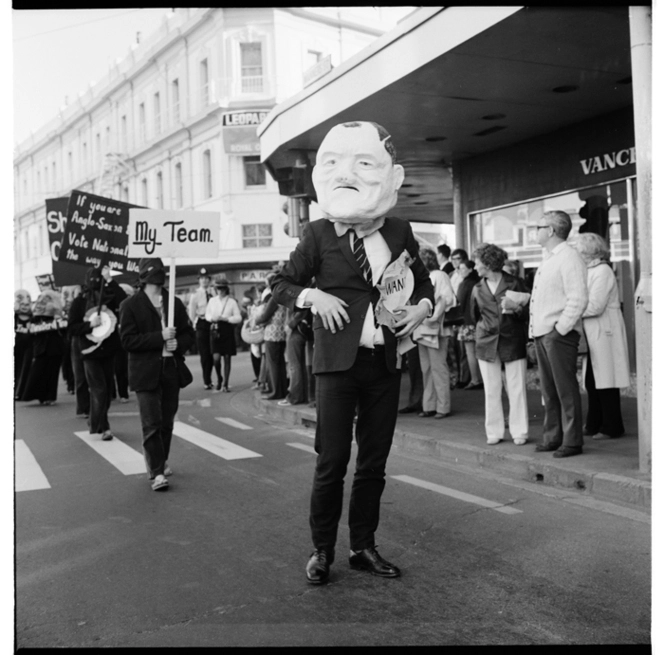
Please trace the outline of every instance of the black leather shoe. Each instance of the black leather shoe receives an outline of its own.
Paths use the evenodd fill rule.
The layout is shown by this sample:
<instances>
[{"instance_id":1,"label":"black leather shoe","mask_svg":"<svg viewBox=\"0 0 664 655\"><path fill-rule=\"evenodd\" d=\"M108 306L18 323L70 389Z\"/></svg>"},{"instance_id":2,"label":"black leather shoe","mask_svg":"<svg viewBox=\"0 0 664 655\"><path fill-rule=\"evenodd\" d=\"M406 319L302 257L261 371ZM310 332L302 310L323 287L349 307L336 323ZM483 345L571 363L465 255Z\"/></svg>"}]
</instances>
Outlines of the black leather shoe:
<instances>
[{"instance_id":1,"label":"black leather shoe","mask_svg":"<svg viewBox=\"0 0 664 655\"><path fill-rule=\"evenodd\" d=\"M333 554L323 549L317 549L312 554L306 566L306 573L307 581L312 584L322 584L328 582L330 567L334 559Z\"/></svg>"},{"instance_id":2,"label":"black leather shoe","mask_svg":"<svg viewBox=\"0 0 664 655\"><path fill-rule=\"evenodd\" d=\"M535 449L538 452L549 452L559 450L557 449L561 447L559 445L551 444L538 444Z\"/></svg>"},{"instance_id":3,"label":"black leather shoe","mask_svg":"<svg viewBox=\"0 0 664 655\"><path fill-rule=\"evenodd\" d=\"M436 412L432 410L430 411L422 411L418 413L418 416L421 417L431 417L435 415L437 413Z\"/></svg>"},{"instance_id":4,"label":"black leather shoe","mask_svg":"<svg viewBox=\"0 0 664 655\"><path fill-rule=\"evenodd\" d=\"M407 406L402 408L398 410L398 413L401 414L413 413L421 411L421 406L417 406L409 405Z\"/></svg>"},{"instance_id":5,"label":"black leather shoe","mask_svg":"<svg viewBox=\"0 0 664 655\"><path fill-rule=\"evenodd\" d=\"M560 458L572 456L577 455L582 453L582 446L575 447L567 446L562 446L553 453L553 457Z\"/></svg>"},{"instance_id":6,"label":"black leather shoe","mask_svg":"<svg viewBox=\"0 0 664 655\"><path fill-rule=\"evenodd\" d=\"M350 550L349 564L352 568L358 570L365 570L373 574L381 577L392 578L400 577L401 573L397 567L383 559L373 547L357 551Z\"/></svg>"}]
</instances>

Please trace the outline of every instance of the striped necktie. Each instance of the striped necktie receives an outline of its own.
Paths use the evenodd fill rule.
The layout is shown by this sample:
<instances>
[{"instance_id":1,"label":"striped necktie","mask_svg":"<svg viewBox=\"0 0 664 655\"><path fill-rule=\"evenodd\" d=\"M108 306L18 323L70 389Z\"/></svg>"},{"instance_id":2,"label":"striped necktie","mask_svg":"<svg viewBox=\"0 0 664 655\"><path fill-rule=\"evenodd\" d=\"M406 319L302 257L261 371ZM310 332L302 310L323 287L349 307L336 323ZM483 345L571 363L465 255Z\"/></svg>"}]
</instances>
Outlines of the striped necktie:
<instances>
[{"instance_id":1,"label":"striped necktie","mask_svg":"<svg viewBox=\"0 0 664 655\"><path fill-rule=\"evenodd\" d=\"M351 248L356 259L363 273L364 278L369 284L373 286L371 267L367 256L363 240L363 238L358 237L354 230L349 230L349 232L353 232L354 236L354 240Z\"/></svg>"}]
</instances>

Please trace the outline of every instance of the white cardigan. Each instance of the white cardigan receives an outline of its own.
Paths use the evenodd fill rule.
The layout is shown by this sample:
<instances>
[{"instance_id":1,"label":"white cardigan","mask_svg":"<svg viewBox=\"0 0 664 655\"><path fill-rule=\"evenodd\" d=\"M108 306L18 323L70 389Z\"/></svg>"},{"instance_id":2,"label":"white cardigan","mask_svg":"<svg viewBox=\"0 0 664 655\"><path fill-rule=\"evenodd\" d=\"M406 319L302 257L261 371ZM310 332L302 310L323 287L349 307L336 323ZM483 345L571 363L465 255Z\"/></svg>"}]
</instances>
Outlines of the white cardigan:
<instances>
[{"instance_id":1,"label":"white cardigan","mask_svg":"<svg viewBox=\"0 0 664 655\"><path fill-rule=\"evenodd\" d=\"M596 260L588 264L587 279L589 301L582 316L584 329L592 364L596 388L600 389L629 387L630 381L628 350L625 326L620 306L618 286L614 272L608 263Z\"/></svg>"}]
</instances>

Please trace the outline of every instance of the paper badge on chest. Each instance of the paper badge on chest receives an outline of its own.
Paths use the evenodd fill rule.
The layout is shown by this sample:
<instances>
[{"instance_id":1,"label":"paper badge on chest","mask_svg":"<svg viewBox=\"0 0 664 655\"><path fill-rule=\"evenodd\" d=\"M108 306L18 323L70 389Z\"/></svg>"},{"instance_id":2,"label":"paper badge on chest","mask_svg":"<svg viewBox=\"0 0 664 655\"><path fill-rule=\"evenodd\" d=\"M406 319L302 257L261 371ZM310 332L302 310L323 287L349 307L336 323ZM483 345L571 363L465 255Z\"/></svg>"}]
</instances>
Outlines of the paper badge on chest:
<instances>
[{"instance_id":1,"label":"paper badge on chest","mask_svg":"<svg viewBox=\"0 0 664 655\"><path fill-rule=\"evenodd\" d=\"M387 326L394 331L394 324L403 317L396 312L397 308L407 304L414 290L414 277L410 267L414 260L405 249L400 256L386 268L379 282L376 286L380 293L380 298L375 309L375 316L378 324Z\"/></svg>"}]
</instances>

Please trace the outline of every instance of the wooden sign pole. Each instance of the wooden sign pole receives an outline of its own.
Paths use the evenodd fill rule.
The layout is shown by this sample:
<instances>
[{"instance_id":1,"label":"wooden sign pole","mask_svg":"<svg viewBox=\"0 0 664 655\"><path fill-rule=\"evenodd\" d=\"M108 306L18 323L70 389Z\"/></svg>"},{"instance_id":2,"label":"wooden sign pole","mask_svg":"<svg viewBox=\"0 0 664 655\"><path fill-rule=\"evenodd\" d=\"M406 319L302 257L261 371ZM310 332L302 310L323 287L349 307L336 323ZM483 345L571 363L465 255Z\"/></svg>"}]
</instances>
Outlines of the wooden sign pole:
<instances>
[{"instance_id":1,"label":"wooden sign pole","mask_svg":"<svg viewBox=\"0 0 664 655\"><path fill-rule=\"evenodd\" d=\"M167 323L167 327L174 327L174 314L175 282L176 259L172 257L170 261L169 278L169 299Z\"/></svg>"}]
</instances>

